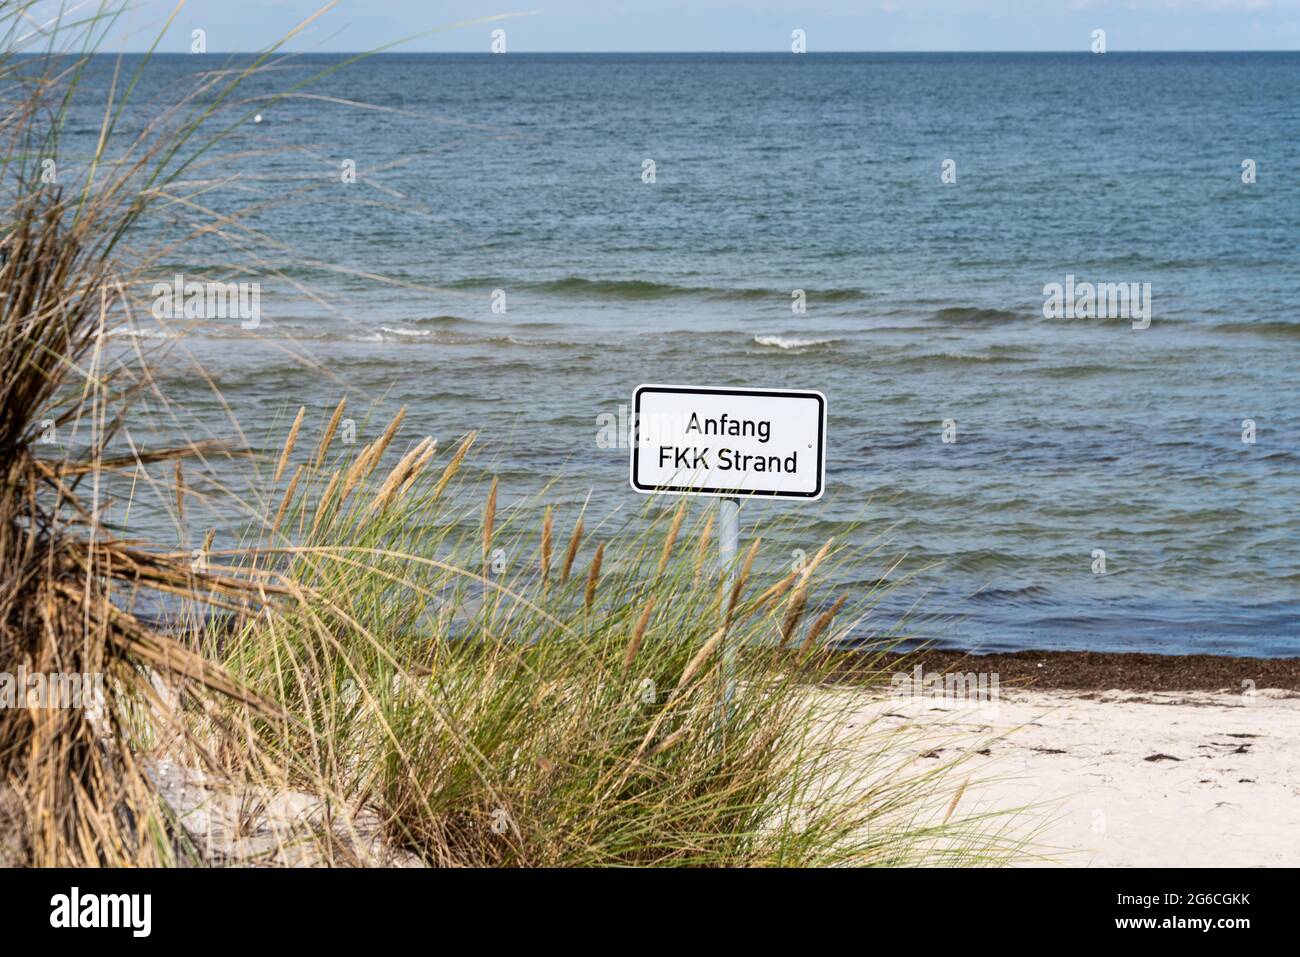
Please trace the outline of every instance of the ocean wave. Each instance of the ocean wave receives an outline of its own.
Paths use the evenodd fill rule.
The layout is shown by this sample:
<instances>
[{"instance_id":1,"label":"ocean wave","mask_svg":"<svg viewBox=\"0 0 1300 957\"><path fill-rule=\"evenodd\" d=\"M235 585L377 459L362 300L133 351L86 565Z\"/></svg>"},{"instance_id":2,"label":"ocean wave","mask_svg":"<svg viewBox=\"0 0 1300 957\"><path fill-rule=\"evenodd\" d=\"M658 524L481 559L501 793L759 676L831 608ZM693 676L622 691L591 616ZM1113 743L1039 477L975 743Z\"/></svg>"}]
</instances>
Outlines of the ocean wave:
<instances>
[{"instance_id":1,"label":"ocean wave","mask_svg":"<svg viewBox=\"0 0 1300 957\"><path fill-rule=\"evenodd\" d=\"M1034 370L1034 374L1053 379L1068 379L1085 378L1097 375L1108 375L1132 370L1117 366L1092 363L1086 363L1077 365L1054 366Z\"/></svg>"},{"instance_id":2,"label":"ocean wave","mask_svg":"<svg viewBox=\"0 0 1300 957\"><path fill-rule=\"evenodd\" d=\"M1026 363L1033 360L1009 354L999 354L996 350L990 354L949 351L923 354L919 355L911 354L904 355L892 360L889 364L907 367L920 367L952 365L962 365L980 363Z\"/></svg>"},{"instance_id":3,"label":"ocean wave","mask_svg":"<svg viewBox=\"0 0 1300 957\"><path fill-rule=\"evenodd\" d=\"M931 317L933 321L957 324L988 325L1012 322L1022 322L1033 319L1033 316L1013 311L1000 309L962 306L940 308Z\"/></svg>"},{"instance_id":4,"label":"ocean wave","mask_svg":"<svg viewBox=\"0 0 1300 957\"><path fill-rule=\"evenodd\" d=\"M1267 337L1289 339L1300 338L1300 323L1272 321L1262 322L1233 322L1219 323L1210 327L1213 331L1231 334L1251 334Z\"/></svg>"},{"instance_id":5,"label":"ocean wave","mask_svg":"<svg viewBox=\"0 0 1300 957\"><path fill-rule=\"evenodd\" d=\"M648 300L684 296L710 295L719 298L755 299L769 293L765 290L741 289L727 289L685 286L641 280L595 280L582 277L568 277L563 279L534 284L528 287L538 291L555 294L574 294L592 297L633 300Z\"/></svg>"},{"instance_id":6,"label":"ocean wave","mask_svg":"<svg viewBox=\"0 0 1300 957\"><path fill-rule=\"evenodd\" d=\"M478 346L518 346L539 349L585 349L590 347L590 342L579 342L557 339L531 339L508 334L473 334L448 330L426 329L380 325L372 332L349 334L340 338L331 334L319 337L329 341L344 341L362 343L416 344L423 343L438 347L455 346L469 347Z\"/></svg>"},{"instance_id":7,"label":"ocean wave","mask_svg":"<svg viewBox=\"0 0 1300 957\"><path fill-rule=\"evenodd\" d=\"M466 342L493 338L481 334L477 336L456 330L469 330L481 328L481 324L474 321L451 315L439 315L408 320L399 325L378 325L379 332L402 339L440 337L440 341L453 342ZM371 333L359 340L352 336L347 337L355 341L376 341ZM328 331L317 337L325 338L333 338Z\"/></svg>"},{"instance_id":8,"label":"ocean wave","mask_svg":"<svg viewBox=\"0 0 1300 957\"><path fill-rule=\"evenodd\" d=\"M480 288L498 286L555 295L568 295L604 299L639 301L692 297L741 302L754 302L772 298L789 301L790 290L782 288L748 287L694 286L634 279L595 279L578 276L570 276L561 279L520 283L497 277L483 277L457 280L443 285L447 288ZM866 292L857 288L833 288L824 290L806 289L807 298L816 302L828 303L854 301L866 297Z\"/></svg>"},{"instance_id":9,"label":"ocean wave","mask_svg":"<svg viewBox=\"0 0 1300 957\"><path fill-rule=\"evenodd\" d=\"M807 338L795 336L767 335L753 335L753 342L758 345L777 348L783 350L804 350L832 345L839 340L832 338Z\"/></svg>"},{"instance_id":10,"label":"ocean wave","mask_svg":"<svg viewBox=\"0 0 1300 957\"><path fill-rule=\"evenodd\" d=\"M459 316L443 314L435 316L423 317L410 320L411 324L423 327L444 328L453 328L472 327L481 325L481 323Z\"/></svg>"},{"instance_id":11,"label":"ocean wave","mask_svg":"<svg viewBox=\"0 0 1300 957\"><path fill-rule=\"evenodd\" d=\"M1048 604L1052 596L1049 589L1039 584L1007 587L988 587L982 588L968 596L967 601L982 603L1032 604Z\"/></svg>"}]
</instances>

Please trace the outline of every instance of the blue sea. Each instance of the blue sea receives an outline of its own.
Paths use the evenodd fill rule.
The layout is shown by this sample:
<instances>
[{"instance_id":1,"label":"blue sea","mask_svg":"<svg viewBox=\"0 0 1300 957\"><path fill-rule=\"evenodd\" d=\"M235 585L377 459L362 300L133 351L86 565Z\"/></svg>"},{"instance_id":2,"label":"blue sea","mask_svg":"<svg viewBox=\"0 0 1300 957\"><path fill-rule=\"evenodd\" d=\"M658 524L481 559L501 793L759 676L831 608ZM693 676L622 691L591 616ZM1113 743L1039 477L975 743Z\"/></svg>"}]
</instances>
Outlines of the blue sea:
<instances>
[{"instance_id":1,"label":"blue sea","mask_svg":"<svg viewBox=\"0 0 1300 957\"><path fill-rule=\"evenodd\" d=\"M260 328L213 320L173 333L159 383L212 436L231 438L230 418L182 355L205 367L251 438L273 449L300 404L316 427L342 394L381 420L405 404L408 434L453 439L475 428L507 501L534 500L551 478L563 528L589 496L588 515L633 518L644 502L629 488L627 450L599 442L599 415L617 415L641 382L822 390L829 403L826 495L816 503L747 502L741 528L774 527L773 555L812 554L828 536L874 552L838 570L842 586L860 595L898 558L892 577L914 575L881 614L926 609L913 632L951 645L985 650L1060 649L1300 656L1300 54L862 54L688 55L379 55L344 65L345 56L283 57L239 95L250 114L187 177L244 227L166 259L158 279L215 273L228 261L255 262L262 289ZM1149 284L1150 326L1119 318L1044 318L1045 285L1073 282ZM195 73L230 65L213 54L159 57L149 65L116 136L128 139L154 104L170 102ZM64 150L89 152L100 128L89 108L70 122ZM104 91L116 60L98 57L90 81Z\"/></svg>"}]
</instances>

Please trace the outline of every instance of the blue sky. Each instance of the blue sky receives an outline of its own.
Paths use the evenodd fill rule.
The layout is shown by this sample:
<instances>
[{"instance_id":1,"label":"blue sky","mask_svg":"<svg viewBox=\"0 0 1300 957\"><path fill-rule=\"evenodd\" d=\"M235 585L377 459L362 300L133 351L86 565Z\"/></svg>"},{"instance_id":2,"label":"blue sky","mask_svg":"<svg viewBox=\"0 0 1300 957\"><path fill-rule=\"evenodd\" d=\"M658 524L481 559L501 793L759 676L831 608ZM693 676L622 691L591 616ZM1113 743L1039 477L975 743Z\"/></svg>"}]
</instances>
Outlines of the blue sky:
<instances>
[{"instance_id":1,"label":"blue sky","mask_svg":"<svg viewBox=\"0 0 1300 957\"><path fill-rule=\"evenodd\" d=\"M492 29L505 29L508 52L604 51L787 51L793 28L805 30L809 51L871 51L1088 50L1093 29L1106 29L1108 50L1300 49L1300 0L892 0L783 2L779 0L610 0L502 0L498 3L421 0L341 0L290 43L293 50L362 51L411 35L493 15L537 11L528 15L467 25L419 37L397 48L412 51L488 52ZM318 0L187 0L162 44L163 50L188 51L192 28L206 30L208 52L253 51L283 35L322 6ZM131 51L145 48L173 8L176 0L134 0L134 7L110 35L106 49Z\"/></svg>"}]
</instances>

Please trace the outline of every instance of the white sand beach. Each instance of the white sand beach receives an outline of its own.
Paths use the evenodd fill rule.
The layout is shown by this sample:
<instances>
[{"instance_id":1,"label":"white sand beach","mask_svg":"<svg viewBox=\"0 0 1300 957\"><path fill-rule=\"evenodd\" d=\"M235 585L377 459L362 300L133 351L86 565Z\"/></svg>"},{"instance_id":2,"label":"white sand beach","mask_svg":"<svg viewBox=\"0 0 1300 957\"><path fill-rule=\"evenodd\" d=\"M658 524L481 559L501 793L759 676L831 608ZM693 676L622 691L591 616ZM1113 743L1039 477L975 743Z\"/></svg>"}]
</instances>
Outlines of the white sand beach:
<instances>
[{"instance_id":1,"label":"white sand beach","mask_svg":"<svg viewBox=\"0 0 1300 957\"><path fill-rule=\"evenodd\" d=\"M1263 688L1250 696L1229 692L1003 691L997 705L945 709L930 702L888 698L863 705L862 716L890 724L921 718L929 730L923 739L910 743L919 761L951 761L962 748L973 753L959 773L973 778L960 801L962 812L1037 805L1030 818L1043 826L1034 843L1053 863L1065 866L1300 866L1300 694Z\"/></svg>"}]
</instances>

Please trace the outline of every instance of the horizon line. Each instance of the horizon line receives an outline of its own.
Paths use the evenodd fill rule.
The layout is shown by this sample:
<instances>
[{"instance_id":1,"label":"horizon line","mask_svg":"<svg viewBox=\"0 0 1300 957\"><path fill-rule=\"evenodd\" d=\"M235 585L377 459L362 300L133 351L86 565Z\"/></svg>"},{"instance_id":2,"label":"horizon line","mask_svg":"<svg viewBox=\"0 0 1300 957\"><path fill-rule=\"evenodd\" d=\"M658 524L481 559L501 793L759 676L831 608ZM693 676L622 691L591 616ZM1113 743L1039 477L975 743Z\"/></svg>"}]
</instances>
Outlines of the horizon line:
<instances>
[{"instance_id":1,"label":"horizon line","mask_svg":"<svg viewBox=\"0 0 1300 957\"><path fill-rule=\"evenodd\" d=\"M1058 49L1003 49L969 50L930 49L882 50L817 50L796 54L788 51L767 49L743 50L541 50L511 51L501 54L484 51L430 50L277 50L283 54L322 54L356 56L399 56L422 55L473 56L601 55L744 55L765 54L785 56L806 56L852 54L888 55L893 54L958 54L981 55L1008 54L1050 54L1071 53L1090 56L1108 56L1120 54L1256 53L1300 53L1300 48L1227 48L1110 50L1100 54L1086 49L1062 48ZM89 55L120 55L139 54L193 56L209 56L238 54L259 55L269 52L263 49L243 50L212 50L196 54L187 50L96 50ZM21 51L13 51L12 55L24 55ZM28 53L26 55L46 55L42 53Z\"/></svg>"}]
</instances>

